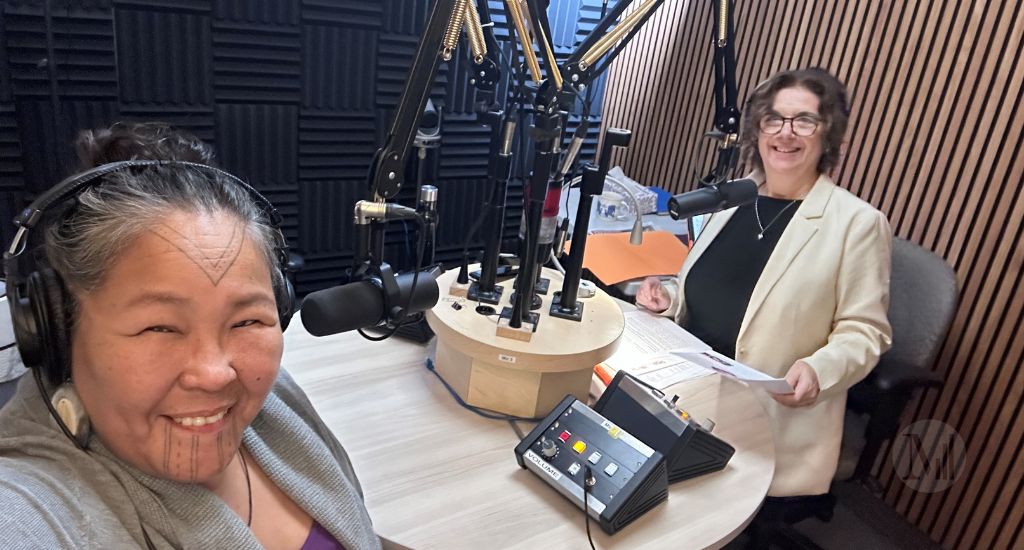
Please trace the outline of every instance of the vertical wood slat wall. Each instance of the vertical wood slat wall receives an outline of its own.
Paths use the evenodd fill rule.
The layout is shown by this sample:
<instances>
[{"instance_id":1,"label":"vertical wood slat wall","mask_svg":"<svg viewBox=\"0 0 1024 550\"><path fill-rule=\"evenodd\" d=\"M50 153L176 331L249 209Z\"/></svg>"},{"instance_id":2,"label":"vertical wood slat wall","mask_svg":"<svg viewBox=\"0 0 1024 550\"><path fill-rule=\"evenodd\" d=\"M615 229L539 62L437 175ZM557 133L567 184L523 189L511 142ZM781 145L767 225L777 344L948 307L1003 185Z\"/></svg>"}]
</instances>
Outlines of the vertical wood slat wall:
<instances>
[{"instance_id":1,"label":"vertical wood slat wall","mask_svg":"<svg viewBox=\"0 0 1024 550\"><path fill-rule=\"evenodd\" d=\"M966 470L952 488L932 494L913 491L897 478L888 450L879 459L874 471L885 486L884 500L947 549L1024 549L1024 420L1021 416L1024 387L1024 286L1022 280L1024 217L1024 155L1021 151L1024 140L1024 67L1021 63L1024 11L1017 1L749 0L737 3L737 78L742 101L747 91L776 71L809 66L825 66L846 83L854 101L844 163L832 174L839 183L886 213L896 234L936 252L955 268L961 288L961 301L952 329L935 368L947 381L942 391L930 391L911 405L905 422L936 418L956 428L968 446ZM633 145L612 159L633 179L677 193L696 188L695 166L707 171L712 159L709 144L696 148L712 117L712 11L708 0L667 0L611 69L605 101L605 126L632 129Z\"/></svg>"}]
</instances>

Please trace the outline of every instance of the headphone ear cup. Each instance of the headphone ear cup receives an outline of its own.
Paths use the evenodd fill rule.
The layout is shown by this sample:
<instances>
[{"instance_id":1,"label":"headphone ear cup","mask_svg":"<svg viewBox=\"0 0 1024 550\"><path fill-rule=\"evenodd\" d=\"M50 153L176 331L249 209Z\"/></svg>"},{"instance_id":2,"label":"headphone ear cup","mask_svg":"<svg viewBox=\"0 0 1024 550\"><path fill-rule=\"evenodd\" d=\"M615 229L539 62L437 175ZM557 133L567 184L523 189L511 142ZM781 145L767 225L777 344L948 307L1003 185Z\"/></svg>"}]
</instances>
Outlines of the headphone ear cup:
<instances>
[{"instance_id":1,"label":"headphone ear cup","mask_svg":"<svg viewBox=\"0 0 1024 550\"><path fill-rule=\"evenodd\" d=\"M37 329L42 360L40 367L47 380L55 387L70 379L70 323L69 310L70 302L66 288L59 274L51 269L42 269L31 274L28 279L26 289Z\"/></svg>"},{"instance_id":2,"label":"headphone ear cup","mask_svg":"<svg viewBox=\"0 0 1024 550\"><path fill-rule=\"evenodd\" d=\"M45 359L43 355L44 345L39 333L38 322L35 316L32 301L28 292L28 287L26 282L23 292L8 279L7 291L13 330L17 344L18 351L24 364L31 369L41 369Z\"/></svg>"},{"instance_id":3,"label":"headphone ear cup","mask_svg":"<svg viewBox=\"0 0 1024 550\"><path fill-rule=\"evenodd\" d=\"M275 297L278 309L280 323L282 331L286 330L294 313L295 297L293 285L280 268L275 268L273 274L273 282Z\"/></svg>"}]
</instances>

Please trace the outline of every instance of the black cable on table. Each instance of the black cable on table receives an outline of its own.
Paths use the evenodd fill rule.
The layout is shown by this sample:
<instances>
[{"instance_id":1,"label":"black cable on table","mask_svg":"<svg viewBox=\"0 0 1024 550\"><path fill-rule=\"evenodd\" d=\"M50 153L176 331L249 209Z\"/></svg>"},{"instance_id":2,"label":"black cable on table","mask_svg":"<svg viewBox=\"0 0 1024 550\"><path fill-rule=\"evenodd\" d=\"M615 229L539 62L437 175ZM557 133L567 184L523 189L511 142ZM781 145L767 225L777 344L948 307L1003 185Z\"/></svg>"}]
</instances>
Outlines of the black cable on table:
<instances>
[{"instance_id":1,"label":"black cable on table","mask_svg":"<svg viewBox=\"0 0 1024 550\"><path fill-rule=\"evenodd\" d=\"M481 409L468 404L463 400L459 396L455 391L441 376L435 369L433 361L428 358L425 362L425 366L439 379L456 401L461 406L480 416L490 419L512 421L516 421L539 422L544 419L543 417L533 418L520 417L512 415L488 413Z\"/></svg>"},{"instance_id":2,"label":"black cable on table","mask_svg":"<svg viewBox=\"0 0 1024 550\"><path fill-rule=\"evenodd\" d=\"M583 511L585 518L586 530L590 546L592 550L596 550L592 539L590 527L590 519L588 511L588 498L589 492L587 480L592 477L592 472L588 464L584 466L583 489L583 495L584 493L583 504L584 502Z\"/></svg>"},{"instance_id":3,"label":"black cable on table","mask_svg":"<svg viewBox=\"0 0 1024 550\"><path fill-rule=\"evenodd\" d=\"M509 419L508 421L517 435L521 442L524 438L525 440L525 435L521 429L518 426L515 420Z\"/></svg>"}]
</instances>

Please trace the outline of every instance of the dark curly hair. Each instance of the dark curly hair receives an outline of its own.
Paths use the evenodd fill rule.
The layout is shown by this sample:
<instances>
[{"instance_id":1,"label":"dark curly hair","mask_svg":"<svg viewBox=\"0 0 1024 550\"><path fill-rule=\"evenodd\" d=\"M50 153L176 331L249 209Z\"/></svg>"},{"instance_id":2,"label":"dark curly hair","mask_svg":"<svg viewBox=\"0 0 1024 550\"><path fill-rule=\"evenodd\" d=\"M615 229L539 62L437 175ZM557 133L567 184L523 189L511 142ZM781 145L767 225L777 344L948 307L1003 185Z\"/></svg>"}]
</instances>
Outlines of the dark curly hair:
<instances>
[{"instance_id":1,"label":"dark curly hair","mask_svg":"<svg viewBox=\"0 0 1024 550\"><path fill-rule=\"evenodd\" d=\"M742 159L749 167L763 172L764 168L758 147L758 140L760 132L760 120L772 110L777 93L782 89L793 88L803 88L815 94L819 100L819 114L823 121L817 132L822 145L822 155L818 162L817 169L819 173L827 173L839 163L841 146L847 130L850 111L850 100L845 86L839 79L823 68L810 68L777 73L759 85L747 99L743 114L743 120L739 139Z\"/></svg>"},{"instance_id":2,"label":"dark curly hair","mask_svg":"<svg viewBox=\"0 0 1024 550\"><path fill-rule=\"evenodd\" d=\"M166 123L158 122L118 122L107 128L85 130L80 133L75 144L80 163L79 169L83 171L108 163L127 160L175 160L215 166L214 159L214 149L189 133L177 130Z\"/></svg>"}]
</instances>

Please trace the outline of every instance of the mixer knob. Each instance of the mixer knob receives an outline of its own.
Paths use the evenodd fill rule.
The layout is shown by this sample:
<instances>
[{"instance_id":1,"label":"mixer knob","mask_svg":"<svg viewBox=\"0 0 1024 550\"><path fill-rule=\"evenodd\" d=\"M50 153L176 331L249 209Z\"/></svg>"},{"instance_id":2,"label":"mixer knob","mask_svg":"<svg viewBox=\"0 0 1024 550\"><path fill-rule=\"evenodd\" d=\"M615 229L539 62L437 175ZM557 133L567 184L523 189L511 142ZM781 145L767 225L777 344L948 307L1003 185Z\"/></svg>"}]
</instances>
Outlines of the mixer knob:
<instances>
[{"instance_id":1,"label":"mixer knob","mask_svg":"<svg viewBox=\"0 0 1024 550\"><path fill-rule=\"evenodd\" d=\"M541 443L541 449L540 454L545 458L550 460L556 456L558 452L558 448L552 440L546 440Z\"/></svg>"}]
</instances>

